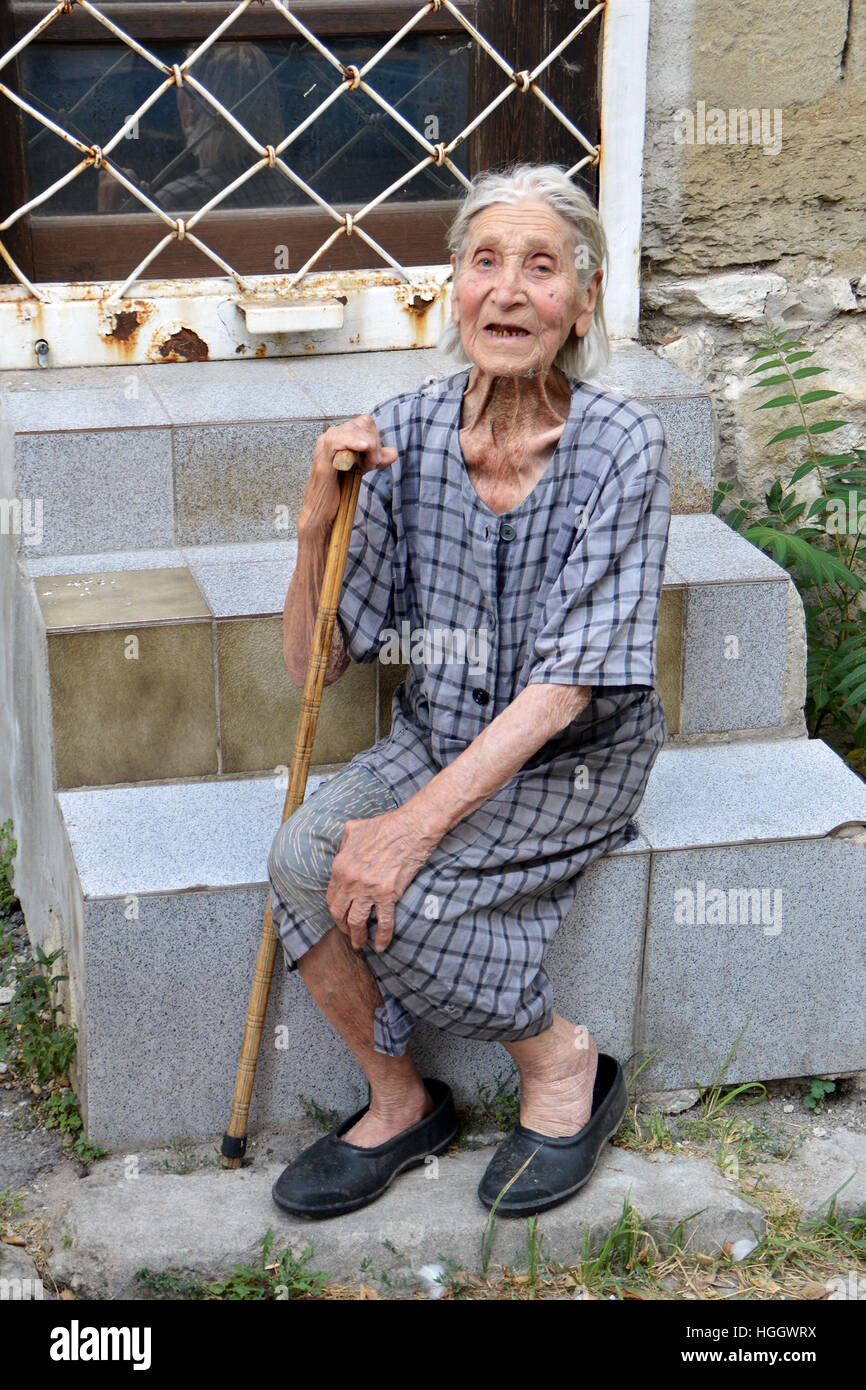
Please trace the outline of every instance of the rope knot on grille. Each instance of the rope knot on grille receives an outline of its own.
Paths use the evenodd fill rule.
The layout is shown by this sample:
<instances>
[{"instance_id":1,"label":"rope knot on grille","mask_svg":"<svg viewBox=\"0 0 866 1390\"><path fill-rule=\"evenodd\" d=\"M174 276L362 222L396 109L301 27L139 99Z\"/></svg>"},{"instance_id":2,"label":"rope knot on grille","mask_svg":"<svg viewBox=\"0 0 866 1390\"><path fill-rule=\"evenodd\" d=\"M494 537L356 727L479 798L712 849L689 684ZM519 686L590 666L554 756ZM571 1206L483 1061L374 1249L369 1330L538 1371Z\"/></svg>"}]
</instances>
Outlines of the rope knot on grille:
<instances>
[{"instance_id":1,"label":"rope knot on grille","mask_svg":"<svg viewBox=\"0 0 866 1390\"><path fill-rule=\"evenodd\" d=\"M442 0L430 0L430 4L433 13L438 12L441 8Z\"/></svg>"},{"instance_id":2,"label":"rope knot on grille","mask_svg":"<svg viewBox=\"0 0 866 1390\"><path fill-rule=\"evenodd\" d=\"M531 83L531 76L528 70L519 71L514 70L511 75L513 81L521 92L525 92L529 91Z\"/></svg>"},{"instance_id":3,"label":"rope knot on grille","mask_svg":"<svg viewBox=\"0 0 866 1390\"><path fill-rule=\"evenodd\" d=\"M595 149L594 153L590 161L590 165L593 167L599 165L601 156L601 147L599 144Z\"/></svg>"},{"instance_id":4,"label":"rope knot on grille","mask_svg":"<svg viewBox=\"0 0 866 1390\"><path fill-rule=\"evenodd\" d=\"M183 219L176 219L175 226L176 236L179 241L185 240L185 225Z\"/></svg>"},{"instance_id":5,"label":"rope knot on grille","mask_svg":"<svg viewBox=\"0 0 866 1390\"><path fill-rule=\"evenodd\" d=\"M345 80L350 83L349 90L355 90L360 85L361 77L359 70L356 65L342 65L341 69Z\"/></svg>"},{"instance_id":6,"label":"rope knot on grille","mask_svg":"<svg viewBox=\"0 0 866 1390\"><path fill-rule=\"evenodd\" d=\"M438 167L441 167L445 163L447 156L446 147L443 141L434 146L435 154L435 162Z\"/></svg>"},{"instance_id":7,"label":"rope knot on grille","mask_svg":"<svg viewBox=\"0 0 866 1390\"><path fill-rule=\"evenodd\" d=\"M172 66L172 70L175 84L180 88L183 84L183 74L179 65L175 64Z\"/></svg>"},{"instance_id":8,"label":"rope knot on grille","mask_svg":"<svg viewBox=\"0 0 866 1390\"><path fill-rule=\"evenodd\" d=\"M344 214L345 231L347 236L351 236L354 226L354 221L352 215L349 213Z\"/></svg>"},{"instance_id":9,"label":"rope knot on grille","mask_svg":"<svg viewBox=\"0 0 866 1390\"><path fill-rule=\"evenodd\" d=\"M62 14L72 14L75 6L76 0L63 0L63 3L61 11Z\"/></svg>"},{"instance_id":10,"label":"rope knot on grille","mask_svg":"<svg viewBox=\"0 0 866 1390\"><path fill-rule=\"evenodd\" d=\"M274 168L275 166L277 157L275 149L272 145L267 145L265 146L268 162L268 168Z\"/></svg>"},{"instance_id":11,"label":"rope knot on grille","mask_svg":"<svg viewBox=\"0 0 866 1390\"><path fill-rule=\"evenodd\" d=\"M102 168L103 164L103 153L101 147L97 145L90 146L89 155L93 162L93 166L96 170Z\"/></svg>"}]
</instances>

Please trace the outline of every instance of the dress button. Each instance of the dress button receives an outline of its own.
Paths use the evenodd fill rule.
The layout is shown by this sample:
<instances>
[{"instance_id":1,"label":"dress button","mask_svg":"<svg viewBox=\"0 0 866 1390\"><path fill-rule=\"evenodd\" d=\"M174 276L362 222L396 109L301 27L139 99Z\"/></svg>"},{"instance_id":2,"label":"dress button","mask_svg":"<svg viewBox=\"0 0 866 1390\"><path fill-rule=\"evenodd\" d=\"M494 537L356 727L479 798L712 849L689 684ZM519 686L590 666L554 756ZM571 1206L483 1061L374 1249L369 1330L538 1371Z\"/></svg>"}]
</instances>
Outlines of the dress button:
<instances>
[{"instance_id":1,"label":"dress button","mask_svg":"<svg viewBox=\"0 0 866 1390\"><path fill-rule=\"evenodd\" d=\"M477 688L472 691L472 696L475 702L480 705L486 705L489 701L490 697L488 692L482 688Z\"/></svg>"},{"instance_id":2,"label":"dress button","mask_svg":"<svg viewBox=\"0 0 866 1390\"><path fill-rule=\"evenodd\" d=\"M516 528L511 524L506 522L501 524L499 534L502 539L506 541L512 541L516 536Z\"/></svg>"}]
</instances>

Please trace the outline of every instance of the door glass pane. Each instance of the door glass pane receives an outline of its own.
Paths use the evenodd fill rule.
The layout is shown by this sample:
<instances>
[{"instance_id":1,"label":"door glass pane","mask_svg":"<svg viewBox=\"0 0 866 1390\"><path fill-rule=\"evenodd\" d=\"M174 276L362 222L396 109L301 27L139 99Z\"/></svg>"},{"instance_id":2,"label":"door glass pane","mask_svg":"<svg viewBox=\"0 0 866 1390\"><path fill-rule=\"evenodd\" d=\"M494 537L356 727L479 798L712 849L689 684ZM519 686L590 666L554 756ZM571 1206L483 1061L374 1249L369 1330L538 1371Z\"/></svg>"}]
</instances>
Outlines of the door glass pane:
<instances>
[{"instance_id":1,"label":"door glass pane","mask_svg":"<svg viewBox=\"0 0 866 1390\"><path fill-rule=\"evenodd\" d=\"M166 91L109 156L131 180L172 216L192 213L254 164L259 155L210 104L188 87ZM23 94L30 103L87 145L104 145L161 81L156 68L120 45L33 45L20 55ZM304 41L219 42L193 65L192 74L263 144L276 144L298 126L338 84L339 74ZM333 204L361 205L404 175L426 155L423 147L361 90L346 92L282 153L283 160L321 196ZM469 37L453 34L407 37L372 69L366 80L432 143L449 140L469 122L468 97L473 44ZM40 216L143 211L143 205L105 171L89 169L40 206ZM67 173L81 158L77 150L30 116L24 118L30 197ZM312 205L310 198L278 170L263 168L219 205L223 209ZM393 194L402 201L455 198L462 186L447 168L431 166ZM362 66L382 43L343 41L330 45L340 62ZM167 64L181 63L192 49L161 47L154 52ZM458 168L467 173L465 144L451 156Z\"/></svg>"}]
</instances>

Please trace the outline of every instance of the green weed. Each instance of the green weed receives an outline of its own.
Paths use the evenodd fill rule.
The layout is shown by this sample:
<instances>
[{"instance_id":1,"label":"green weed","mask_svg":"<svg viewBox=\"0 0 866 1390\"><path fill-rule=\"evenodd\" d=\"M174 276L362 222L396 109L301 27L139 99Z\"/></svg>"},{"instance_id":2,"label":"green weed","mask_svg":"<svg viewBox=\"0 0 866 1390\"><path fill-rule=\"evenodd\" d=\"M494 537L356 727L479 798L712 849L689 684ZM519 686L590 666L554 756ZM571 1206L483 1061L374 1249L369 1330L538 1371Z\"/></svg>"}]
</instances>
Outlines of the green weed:
<instances>
[{"instance_id":1,"label":"green weed","mask_svg":"<svg viewBox=\"0 0 866 1390\"><path fill-rule=\"evenodd\" d=\"M803 1106L819 1114L823 1111L824 1102L827 1096L835 1091L836 1087L834 1082L822 1080L816 1078L811 1081L809 1093L803 1099Z\"/></svg>"}]
</instances>

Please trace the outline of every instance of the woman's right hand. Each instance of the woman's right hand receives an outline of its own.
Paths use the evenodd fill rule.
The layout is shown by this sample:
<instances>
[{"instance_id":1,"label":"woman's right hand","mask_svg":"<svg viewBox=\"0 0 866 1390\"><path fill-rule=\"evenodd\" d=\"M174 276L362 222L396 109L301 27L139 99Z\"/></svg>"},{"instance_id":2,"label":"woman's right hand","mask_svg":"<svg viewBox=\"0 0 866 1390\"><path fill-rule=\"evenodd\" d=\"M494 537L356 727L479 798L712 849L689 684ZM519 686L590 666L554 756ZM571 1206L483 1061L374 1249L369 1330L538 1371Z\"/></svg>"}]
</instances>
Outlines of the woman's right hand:
<instances>
[{"instance_id":1,"label":"woman's right hand","mask_svg":"<svg viewBox=\"0 0 866 1390\"><path fill-rule=\"evenodd\" d=\"M361 454L361 473L392 465L398 457L398 451L392 447L383 446L372 415L364 414L327 430L318 437L314 451L313 462L298 520L298 532L329 533L338 509L340 494L340 475L333 462L336 455L341 449L350 449Z\"/></svg>"}]
</instances>

